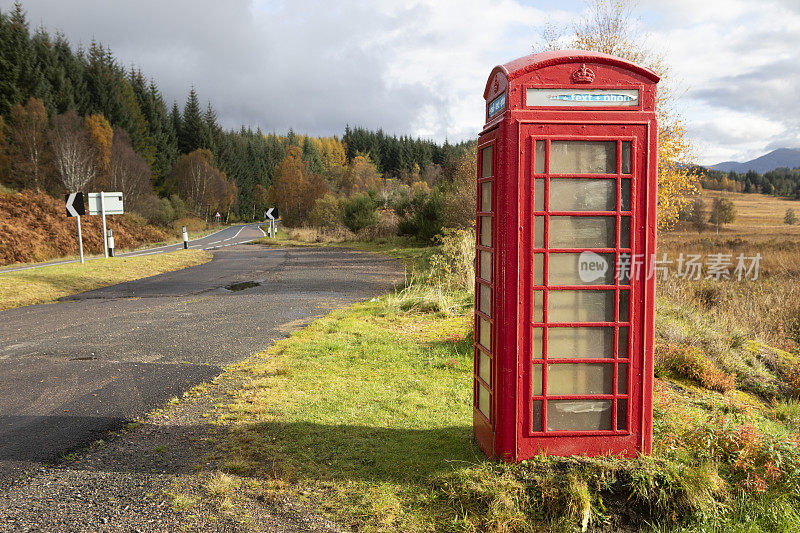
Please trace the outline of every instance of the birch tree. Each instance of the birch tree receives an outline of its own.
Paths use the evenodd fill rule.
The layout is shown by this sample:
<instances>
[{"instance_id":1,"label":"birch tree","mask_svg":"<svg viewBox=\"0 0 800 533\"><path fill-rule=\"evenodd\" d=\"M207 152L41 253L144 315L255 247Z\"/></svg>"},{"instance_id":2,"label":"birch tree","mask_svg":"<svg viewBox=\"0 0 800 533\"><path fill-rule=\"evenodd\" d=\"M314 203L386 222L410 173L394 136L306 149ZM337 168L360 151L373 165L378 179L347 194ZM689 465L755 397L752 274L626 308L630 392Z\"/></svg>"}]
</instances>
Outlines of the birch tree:
<instances>
[{"instance_id":1,"label":"birch tree","mask_svg":"<svg viewBox=\"0 0 800 533\"><path fill-rule=\"evenodd\" d=\"M54 165L61 184L70 192L80 192L97 176L96 159L96 154L82 121L73 110L53 118L52 127L48 135L53 154Z\"/></svg>"}]
</instances>

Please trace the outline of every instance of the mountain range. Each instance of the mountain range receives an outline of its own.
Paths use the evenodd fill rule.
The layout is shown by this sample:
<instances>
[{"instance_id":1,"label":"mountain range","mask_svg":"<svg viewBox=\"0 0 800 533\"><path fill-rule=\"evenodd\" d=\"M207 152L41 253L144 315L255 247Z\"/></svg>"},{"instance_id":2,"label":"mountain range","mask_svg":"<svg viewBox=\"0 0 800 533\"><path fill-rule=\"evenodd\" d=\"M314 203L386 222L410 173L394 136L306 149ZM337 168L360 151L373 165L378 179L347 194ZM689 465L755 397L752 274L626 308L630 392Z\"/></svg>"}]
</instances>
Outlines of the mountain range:
<instances>
[{"instance_id":1,"label":"mountain range","mask_svg":"<svg viewBox=\"0 0 800 533\"><path fill-rule=\"evenodd\" d=\"M710 169L726 172L733 171L739 173L745 173L750 170L760 173L764 173L779 168L793 168L800 167L800 148L780 148L749 161L743 162L728 161L712 165Z\"/></svg>"}]
</instances>

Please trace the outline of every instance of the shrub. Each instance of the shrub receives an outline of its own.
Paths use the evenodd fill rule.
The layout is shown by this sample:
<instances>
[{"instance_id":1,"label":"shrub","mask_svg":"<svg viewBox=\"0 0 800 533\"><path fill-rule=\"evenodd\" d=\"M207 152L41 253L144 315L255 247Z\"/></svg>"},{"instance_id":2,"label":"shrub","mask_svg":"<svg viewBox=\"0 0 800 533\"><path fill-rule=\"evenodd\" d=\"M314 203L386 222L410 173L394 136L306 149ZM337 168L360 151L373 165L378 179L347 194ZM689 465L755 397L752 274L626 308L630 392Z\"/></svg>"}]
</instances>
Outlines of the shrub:
<instances>
[{"instance_id":1,"label":"shrub","mask_svg":"<svg viewBox=\"0 0 800 533\"><path fill-rule=\"evenodd\" d=\"M169 199L167 198L161 198L159 201L158 207L154 215L154 222L155 222L162 226L169 226L176 218L174 209Z\"/></svg>"},{"instance_id":2,"label":"shrub","mask_svg":"<svg viewBox=\"0 0 800 533\"><path fill-rule=\"evenodd\" d=\"M315 227L326 228L334 228L339 227L342 223L342 205L339 199L334 194L327 194L321 198L317 199L313 207L308 216L309 224Z\"/></svg>"},{"instance_id":3,"label":"shrub","mask_svg":"<svg viewBox=\"0 0 800 533\"><path fill-rule=\"evenodd\" d=\"M727 392L735 387L735 379L716 367L713 362L706 357L698 347L678 344L661 344L656 346L655 355L655 371L656 375L672 374L694 380L707 389L723 392Z\"/></svg>"},{"instance_id":4,"label":"shrub","mask_svg":"<svg viewBox=\"0 0 800 533\"><path fill-rule=\"evenodd\" d=\"M445 204L443 196L437 189L429 194L419 189L412 197L401 200L395 207L395 211L399 218L398 231L399 235L409 235L423 241L431 241L442 232L444 221Z\"/></svg>"},{"instance_id":5,"label":"shrub","mask_svg":"<svg viewBox=\"0 0 800 533\"><path fill-rule=\"evenodd\" d=\"M357 194L343 202L342 209L343 214L342 217L344 225L356 234L361 230L368 227L373 226L378 223L377 205L369 195L363 194Z\"/></svg>"},{"instance_id":6,"label":"shrub","mask_svg":"<svg viewBox=\"0 0 800 533\"><path fill-rule=\"evenodd\" d=\"M442 236L437 238L440 244L439 251L430 258L431 268L428 275L428 281L440 284L449 290L465 290L470 292L474 291L475 273L475 237L474 228L454 229L445 230Z\"/></svg>"}]
</instances>

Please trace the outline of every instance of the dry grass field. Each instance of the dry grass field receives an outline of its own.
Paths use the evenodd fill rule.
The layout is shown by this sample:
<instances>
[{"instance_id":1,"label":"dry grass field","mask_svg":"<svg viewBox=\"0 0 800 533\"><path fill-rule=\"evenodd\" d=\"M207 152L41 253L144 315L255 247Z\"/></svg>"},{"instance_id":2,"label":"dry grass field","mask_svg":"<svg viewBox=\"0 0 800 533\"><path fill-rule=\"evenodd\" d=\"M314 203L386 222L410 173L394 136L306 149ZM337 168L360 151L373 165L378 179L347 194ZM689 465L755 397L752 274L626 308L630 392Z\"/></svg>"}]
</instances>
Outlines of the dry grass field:
<instances>
[{"instance_id":1,"label":"dry grass field","mask_svg":"<svg viewBox=\"0 0 800 533\"><path fill-rule=\"evenodd\" d=\"M674 230L660 232L658 239L658 257L666 253L669 260L676 261L681 255L700 254L704 263L703 273L700 280L686 280L677 276L677 264L670 264L670 279L658 281L660 295L676 302L699 307L723 325L744 330L746 334L766 342L776 347L792 351L800 347L800 225L787 225L782 222L787 209L792 208L800 214L800 201L750 194L702 191L709 211L713 198L722 197L729 199L735 204L737 214L735 222L724 227L717 234L712 226L700 234L688 223L680 221ZM742 253L747 259L760 254L758 280L738 280L733 274L737 259ZM708 257L714 254L730 254L731 268L731 279L708 278Z\"/></svg>"}]
</instances>

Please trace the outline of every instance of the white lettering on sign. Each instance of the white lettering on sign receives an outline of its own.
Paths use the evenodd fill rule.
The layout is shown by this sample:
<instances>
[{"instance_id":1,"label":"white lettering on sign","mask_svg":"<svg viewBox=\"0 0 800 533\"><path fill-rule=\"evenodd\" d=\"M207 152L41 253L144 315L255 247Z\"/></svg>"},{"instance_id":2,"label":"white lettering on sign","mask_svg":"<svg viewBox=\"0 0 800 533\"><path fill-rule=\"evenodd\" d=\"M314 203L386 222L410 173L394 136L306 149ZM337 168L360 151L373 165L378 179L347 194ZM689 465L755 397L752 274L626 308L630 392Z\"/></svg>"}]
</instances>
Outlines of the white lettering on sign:
<instances>
[{"instance_id":1,"label":"white lettering on sign","mask_svg":"<svg viewBox=\"0 0 800 533\"><path fill-rule=\"evenodd\" d=\"M564 107L575 106L599 107L612 106L639 106L639 89L550 89L528 88L526 92L526 106L560 106Z\"/></svg>"},{"instance_id":2,"label":"white lettering on sign","mask_svg":"<svg viewBox=\"0 0 800 533\"><path fill-rule=\"evenodd\" d=\"M505 91L489 103L489 109L488 114L490 118L505 108L506 98Z\"/></svg>"}]
</instances>

